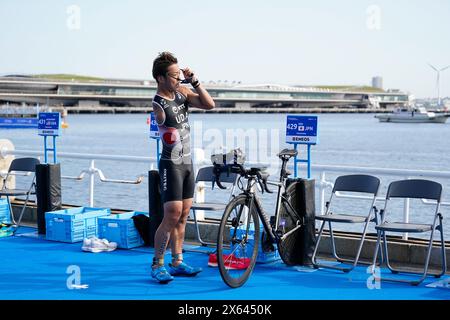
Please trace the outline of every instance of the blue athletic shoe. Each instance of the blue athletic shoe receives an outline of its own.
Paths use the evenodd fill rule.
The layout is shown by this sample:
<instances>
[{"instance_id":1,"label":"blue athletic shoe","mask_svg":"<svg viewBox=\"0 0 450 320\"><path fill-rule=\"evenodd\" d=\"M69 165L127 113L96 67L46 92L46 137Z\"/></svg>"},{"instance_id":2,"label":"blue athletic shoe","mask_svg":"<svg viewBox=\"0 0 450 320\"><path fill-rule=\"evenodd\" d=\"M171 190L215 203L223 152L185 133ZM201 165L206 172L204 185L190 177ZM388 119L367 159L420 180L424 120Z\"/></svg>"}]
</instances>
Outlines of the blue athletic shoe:
<instances>
[{"instance_id":1,"label":"blue athletic shoe","mask_svg":"<svg viewBox=\"0 0 450 320\"><path fill-rule=\"evenodd\" d=\"M152 268L151 276L158 281L163 284L166 284L174 279L174 277L170 275L164 266L161 266L155 269Z\"/></svg>"},{"instance_id":2,"label":"blue athletic shoe","mask_svg":"<svg viewBox=\"0 0 450 320\"><path fill-rule=\"evenodd\" d=\"M173 266L170 262L169 265L169 273L173 276L184 276L191 277L196 275L203 270L199 267L194 267L190 266L183 262L177 266Z\"/></svg>"}]
</instances>

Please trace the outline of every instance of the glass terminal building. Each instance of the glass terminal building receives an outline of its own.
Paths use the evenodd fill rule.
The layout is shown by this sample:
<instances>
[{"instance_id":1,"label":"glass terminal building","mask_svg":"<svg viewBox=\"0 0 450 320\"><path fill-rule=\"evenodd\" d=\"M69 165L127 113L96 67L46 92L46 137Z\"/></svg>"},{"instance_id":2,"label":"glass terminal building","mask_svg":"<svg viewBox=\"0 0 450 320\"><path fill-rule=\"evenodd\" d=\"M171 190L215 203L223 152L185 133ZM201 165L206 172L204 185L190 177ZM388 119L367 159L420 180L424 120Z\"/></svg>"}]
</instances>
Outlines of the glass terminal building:
<instances>
[{"instance_id":1,"label":"glass terminal building","mask_svg":"<svg viewBox=\"0 0 450 320\"><path fill-rule=\"evenodd\" d=\"M268 84L255 85L229 84L219 84L210 82L203 84L216 102L217 109L225 108L231 111L232 109L277 108L334 108L390 108L408 103L408 94L398 91L386 91L369 87L339 87L331 88L309 87L293 87ZM71 107L75 109L87 106L106 108L110 107L119 108L142 108L146 109L151 108L152 98L156 92L156 83L152 81L122 80L108 79L91 81L61 80L44 79L25 76L7 76L0 78L0 104L44 104L50 106Z\"/></svg>"}]
</instances>

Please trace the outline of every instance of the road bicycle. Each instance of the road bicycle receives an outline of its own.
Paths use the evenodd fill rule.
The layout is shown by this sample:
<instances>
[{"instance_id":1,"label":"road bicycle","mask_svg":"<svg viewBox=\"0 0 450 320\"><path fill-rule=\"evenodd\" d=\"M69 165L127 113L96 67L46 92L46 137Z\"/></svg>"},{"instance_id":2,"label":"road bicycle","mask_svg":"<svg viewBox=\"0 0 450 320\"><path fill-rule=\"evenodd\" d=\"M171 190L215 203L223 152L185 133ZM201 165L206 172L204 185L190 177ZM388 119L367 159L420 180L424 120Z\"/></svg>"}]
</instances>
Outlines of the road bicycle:
<instances>
[{"instance_id":1,"label":"road bicycle","mask_svg":"<svg viewBox=\"0 0 450 320\"><path fill-rule=\"evenodd\" d=\"M295 209L297 200L295 183L288 183L288 177L291 173L286 168L289 159L297 155L297 151L292 149L284 149L277 155L282 162L279 181L275 182L268 181L269 174L264 172L264 168L254 167L247 169L241 164L236 163L226 164L215 164L215 177L217 185L222 188L219 177L225 171L239 174L237 186L242 192L236 196L227 204L220 223L217 242L217 261L222 279L229 287L236 288L242 286L249 278L257 261L259 248L267 253L275 250L273 244L277 245L279 254L284 263L291 265L296 264L294 247L301 227L304 223L302 218ZM274 215L269 217L263 207L256 191L258 185L262 192L274 193L267 187L272 184L278 188ZM260 221L262 222L263 230L260 230Z\"/></svg>"}]
</instances>

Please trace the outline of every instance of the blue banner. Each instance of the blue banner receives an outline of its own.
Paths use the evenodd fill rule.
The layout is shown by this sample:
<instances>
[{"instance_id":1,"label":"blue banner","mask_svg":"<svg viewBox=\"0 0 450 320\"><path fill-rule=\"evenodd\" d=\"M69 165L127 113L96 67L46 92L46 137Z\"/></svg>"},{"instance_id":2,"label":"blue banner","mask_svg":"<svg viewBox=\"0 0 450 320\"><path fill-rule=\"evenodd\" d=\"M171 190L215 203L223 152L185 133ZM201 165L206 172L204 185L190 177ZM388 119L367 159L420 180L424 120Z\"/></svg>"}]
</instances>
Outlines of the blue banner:
<instances>
[{"instance_id":1,"label":"blue banner","mask_svg":"<svg viewBox=\"0 0 450 320\"><path fill-rule=\"evenodd\" d=\"M37 128L38 124L38 119L36 118L0 118L0 127L5 128Z\"/></svg>"}]
</instances>

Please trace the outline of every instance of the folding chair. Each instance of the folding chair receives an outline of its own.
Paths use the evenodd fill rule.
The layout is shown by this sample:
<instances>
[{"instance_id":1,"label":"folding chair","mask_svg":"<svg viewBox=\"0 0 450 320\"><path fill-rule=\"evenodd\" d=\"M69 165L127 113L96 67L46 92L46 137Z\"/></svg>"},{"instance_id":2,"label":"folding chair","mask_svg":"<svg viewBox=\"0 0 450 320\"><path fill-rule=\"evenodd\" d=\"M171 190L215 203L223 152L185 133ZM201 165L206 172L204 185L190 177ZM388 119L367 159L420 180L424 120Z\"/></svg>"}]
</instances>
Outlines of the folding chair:
<instances>
[{"instance_id":1,"label":"folding chair","mask_svg":"<svg viewBox=\"0 0 450 320\"><path fill-rule=\"evenodd\" d=\"M35 158L17 158L12 161L8 170L8 172L3 182L2 190L1 188L0 193L0 197L6 196L10 210L11 217L14 227L19 227L21 221L30 196L36 193L35 174L36 169L36 165L40 164L39 160ZM9 177L13 172L20 172L28 174L34 172L29 189L9 189L6 184ZM17 222L15 220L11 204L10 197L15 197L17 196L26 196L26 199L22 207L22 209Z\"/></svg>"},{"instance_id":2,"label":"folding chair","mask_svg":"<svg viewBox=\"0 0 450 320\"><path fill-rule=\"evenodd\" d=\"M336 180L331 195L330 199L326 204L326 211L324 215L316 215L315 219L321 221L321 226L318 234L315 248L313 254L312 261L314 268L329 268L349 272L357 265L365 238L369 222L377 222L377 211L375 205L376 198L381 180L373 176L367 175L346 175L344 176L339 176ZM360 224L364 224L358 248L354 259L346 259L339 257L336 251L335 239L333 234L332 223ZM332 200L337 192L346 192L370 194L371 200L371 204L367 214L362 215L340 214L336 214L330 211ZM342 263L351 263L351 267L343 267L320 264L316 261L316 257L320 241L322 237L325 224L328 224L333 255L336 260Z\"/></svg>"},{"instance_id":3,"label":"folding chair","mask_svg":"<svg viewBox=\"0 0 450 320\"><path fill-rule=\"evenodd\" d=\"M234 191L238 176L236 173L228 173L223 172L220 176L220 182L224 184L225 187L228 184L230 186L226 187L231 189L229 197L222 203L214 202L194 202L191 208L195 225L197 238L200 243L204 246L211 245L216 245L216 243L208 242L205 241L201 238L200 233L198 221L196 213L197 210L210 211L214 211L223 212L226 206L233 196ZM196 179L195 183L204 182L213 182L215 179L214 171L214 166L207 166L199 169Z\"/></svg>"},{"instance_id":4,"label":"folding chair","mask_svg":"<svg viewBox=\"0 0 450 320\"><path fill-rule=\"evenodd\" d=\"M436 277L440 277L446 273L446 258L444 237L443 232L442 215L439 211L440 207L442 188L441 184L430 180L414 179L408 180L394 181L389 185L386 197L386 201L384 209L380 211L381 219L381 223L375 227L378 233L377 240L372 267L372 273L376 280L380 280L409 283L412 285L419 285L427 276L433 241L434 231L439 230L441 237L441 246L442 272L438 274L430 274ZM388 254L388 249L386 232L403 233L420 233L431 232L427 250L423 273L409 270L394 268L390 265ZM388 203L393 198L404 198L427 199L436 201L436 206L432 224L397 222L389 222L386 220ZM381 237L383 237L383 249L382 254L386 257L385 261L387 266L392 273L405 273L423 275L417 280L411 280L388 278L382 278L379 274L375 276L375 264L381 244Z\"/></svg>"}]
</instances>

